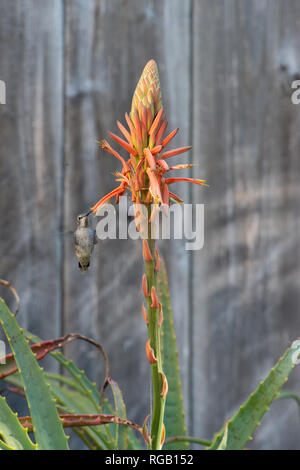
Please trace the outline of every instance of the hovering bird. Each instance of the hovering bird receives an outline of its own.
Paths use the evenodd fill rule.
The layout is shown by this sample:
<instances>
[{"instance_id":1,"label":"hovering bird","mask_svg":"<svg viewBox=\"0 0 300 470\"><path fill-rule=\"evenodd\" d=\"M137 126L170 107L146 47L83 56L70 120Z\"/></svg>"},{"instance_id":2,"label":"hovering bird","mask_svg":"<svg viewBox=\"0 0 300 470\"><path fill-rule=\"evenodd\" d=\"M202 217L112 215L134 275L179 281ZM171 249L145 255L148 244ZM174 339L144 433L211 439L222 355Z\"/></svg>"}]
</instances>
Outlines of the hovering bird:
<instances>
[{"instance_id":1,"label":"hovering bird","mask_svg":"<svg viewBox=\"0 0 300 470\"><path fill-rule=\"evenodd\" d=\"M90 260L95 244L97 243L96 232L94 229L89 226L89 222L88 217L90 212L85 214L81 214L77 216L77 227L74 233L75 249L76 254L78 259L78 266L81 272L86 273L90 265Z\"/></svg>"}]
</instances>

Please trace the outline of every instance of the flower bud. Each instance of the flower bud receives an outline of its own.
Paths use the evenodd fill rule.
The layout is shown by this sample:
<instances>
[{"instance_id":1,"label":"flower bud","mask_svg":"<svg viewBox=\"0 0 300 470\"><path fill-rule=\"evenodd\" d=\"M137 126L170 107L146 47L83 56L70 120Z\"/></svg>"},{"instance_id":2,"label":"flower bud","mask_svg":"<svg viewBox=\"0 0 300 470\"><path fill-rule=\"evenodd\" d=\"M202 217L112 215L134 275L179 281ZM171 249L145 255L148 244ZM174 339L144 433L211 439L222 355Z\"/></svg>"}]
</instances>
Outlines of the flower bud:
<instances>
[{"instance_id":1,"label":"flower bud","mask_svg":"<svg viewBox=\"0 0 300 470\"><path fill-rule=\"evenodd\" d=\"M150 339L148 339L146 345L146 353L149 363L152 365L156 363L157 363L157 358L156 358L153 350L151 346L150 345Z\"/></svg>"},{"instance_id":2,"label":"flower bud","mask_svg":"<svg viewBox=\"0 0 300 470\"><path fill-rule=\"evenodd\" d=\"M151 307L156 309L157 308L159 307L159 304L157 296L155 287L153 286L152 285L151 292L151 298L152 302Z\"/></svg>"},{"instance_id":3,"label":"flower bud","mask_svg":"<svg viewBox=\"0 0 300 470\"><path fill-rule=\"evenodd\" d=\"M148 289L148 285L145 273L142 278L142 288L145 298L150 297L150 295Z\"/></svg>"}]
</instances>

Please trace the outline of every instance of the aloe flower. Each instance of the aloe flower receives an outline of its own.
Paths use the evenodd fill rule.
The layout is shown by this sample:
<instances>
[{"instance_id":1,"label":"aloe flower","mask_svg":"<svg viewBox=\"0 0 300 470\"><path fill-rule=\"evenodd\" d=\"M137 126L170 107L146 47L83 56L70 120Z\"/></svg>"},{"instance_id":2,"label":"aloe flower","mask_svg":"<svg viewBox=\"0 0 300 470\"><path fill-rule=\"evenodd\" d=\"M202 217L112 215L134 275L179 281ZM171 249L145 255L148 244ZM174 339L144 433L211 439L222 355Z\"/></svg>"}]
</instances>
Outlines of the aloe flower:
<instances>
[{"instance_id":1,"label":"aloe flower","mask_svg":"<svg viewBox=\"0 0 300 470\"><path fill-rule=\"evenodd\" d=\"M132 193L132 201L147 204L152 203L169 205L170 199L179 202L183 202L178 196L169 190L170 185L179 181L184 181L201 185L205 185L205 181L200 179L184 178L169 178L165 176L169 170L178 170L191 167L191 164L181 164L170 167L166 160L176 155L181 154L189 150L190 146L166 151L165 149L178 132L178 128L164 137L167 127L167 121L162 104L160 84L157 66L154 60L150 60L145 67L134 93L130 115L126 113L125 117L128 129L118 121L118 127L126 140L110 132L109 137L126 150L130 154L127 161L105 140L100 141L100 145L122 162L122 171L115 174L120 185L101 199L92 207L92 211L96 213L99 208L115 196L118 203L120 196L124 194L127 189Z\"/></svg>"},{"instance_id":2,"label":"aloe flower","mask_svg":"<svg viewBox=\"0 0 300 470\"><path fill-rule=\"evenodd\" d=\"M163 321L163 307L159 300L157 292L157 273L160 264L160 260L151 231L151 223L160 204L167 211L171 200L182 203L182 199L169 190L169 186L178 181L183 181L200 185L205 185L205 181L201 179L167 177L168 170L179 170L191 167L191 164L183 164L169 165L168 159L187 151L192 147L184 147L166 151L167 146L178 132L178 128L172 131L166 137L167 121L162 104L160 84L157 66L154 60L150 60L145 67L137 86L133 97L130 115L126 113L125 117L128 129L118 121L118 126L124 138L109 132L110 138L126 150L130 156L126 161L105 139L100 142L102 147L117 158L123 164L120 172L115 173L119 186L97 202L91 209L94 213L104 204L116 196L116 203L126 190L130 190L135 209L135 216L139 215L138 206L142 203L147 209L147 216L145 221L148 226L147 236L143 240L143 257L145 265L145 273L142 278L142 289L147 306L142 305L142 312L148 331L148 340L146 344L146 356L151 367L153 390L153 409L151 425L151 437L148 443L150 449L161 449L165 436L165 430L163 421L165 404L168 388L167 378L162 370L161 335L161 329Z\"/></svg>"}]
</instances>

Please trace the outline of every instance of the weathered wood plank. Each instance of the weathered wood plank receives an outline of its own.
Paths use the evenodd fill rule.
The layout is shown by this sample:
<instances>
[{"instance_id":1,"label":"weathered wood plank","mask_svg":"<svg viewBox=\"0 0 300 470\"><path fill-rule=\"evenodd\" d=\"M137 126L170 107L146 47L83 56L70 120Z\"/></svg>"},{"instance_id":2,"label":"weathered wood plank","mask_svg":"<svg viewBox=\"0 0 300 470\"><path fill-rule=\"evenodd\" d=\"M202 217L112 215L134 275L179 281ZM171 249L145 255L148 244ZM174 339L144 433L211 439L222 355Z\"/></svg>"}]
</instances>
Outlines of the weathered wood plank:
<instances>
[{"instance_id":1,"label":"weathered wood plank","mask_svg":"<svg viewBox=\"0 0 300 470\"><path fill-rule=\"evenodd\" d=\"M1 140L0 149L1 277L11 280L21 296L21 325L48 339L63 332L80 332L101 341L110 358L112 375L124 391L130 418L140 422L149 411L150 376L144 350L146 331L141 314L140 279L143 271L140 243L128 240L107 240L96 245L90 271L85 277L77 268L72 239L60 233L74 230L75 218L114 186L112 172L119 168L117 160L97 148L96 140L105 137L107 130L117 131L116 123L130 108L131 97L143 66L152 57L158 62L164 102L169 120L169 128L181 127L173 146L193 144L194 176L207 178L210 189L189 188L185 183L174 189L188 202L205 202L205 245L202 251L188 254L181 241L159 243L167 262L190 434L208 438L249 394L286 347L299 333L299 172L299 139L300 107L291 103L291 82L298 77L300 69L299 31L300 10L298 1L194 0L113 0L17 1L0 0L0 79L6 82L6 105L0 105ZM255 436L254 448L299 448L297 415L293 403L276 403ZM96 352L78 344L66 351L99 382L104 369ZM296 367L289 386L296 389L300 372ZM0 286L0 295L8 297L6 290Z\"/></svg>"},{"instance_id":2,"label":"weathered wood plank","mask_svg":"<svg viewBox=\"0 0 300 470\"><path fill-rule=\"evenodd\" d=\"M21 307L19 318L22 325L45 338L55 337L60 334L61 286L60 272L61 260L60 252L61 210L61 181L63 122L63 14L61 1L41 2L28 0L27 2L2 0L0 20L1 49L0 56L0 78L6 82L6 105L0 105L0 167L1 176L0 185L1 240L0 247L1 270L0 276L12 282L20 295ZM0 295L9 298L5 289L1 287Z\"/></svg>"},{"instance_id":3,"label":"weathered wood plank","mask_svg":"<svg viewBox=\"0 0 300 470\"><path fill-rule=\"evenodd\" d=\"M113 171L119 169L118 162L110 155L98 149L95 140L105 137L108 130L117 131L116 120L124 121L124 113L130 110L132 96L141 71L148 60L153 57L158 63L161 79L163 96L171 129L179 125L181 132L175 144L182 145L187 143L189 124L189 2L174 0L164 2L148 1L102 1L66 1L66 123L65 158L66 167L65 180L65 231L73 228L76 215L87 208L114 187ZM141 421L149 412L150 374L145 354L146 330L141 313L141 279L143 271L140 242L129 240L107 240L99 243L95 248L90 271L85 277L77 269L73 245L66 239L65 248L64 331L77 331L92 336L101 342L108 353L113 378L118 381L124 393L130 418ZM186 320L188 313L187 262L180 243L176 242L171 248L161 243L162 251L169 261L171 285L180 349L180 356L185 378L187 370L187 337ZM91 375L97 378L103 368L97 354L87 353L85 346L79 346L69 351Z\"/></svg>"},{"instance_id":4,"label":"weathered wood plank","mask_svg":"<svg viewBox=\"0 0 300 470\"><path fill-rule=\"evenodd\" d=\"M193 393L192 432L209 438L247 397L285 349L299 334L300 327L299 304L299 205L300 189L299 136L300 108L291 103L291 84L294 74L300 71L299 31L300 11L299 2L236 1L214 2L204 1L194 2L193 21L193 131L194 161L201 163L202 176L208 180L210 188L200 193L195 187L193 200L206 204L205 219L205 248L193 256ZM264 421L253 444L254 448L299 448L297 419L293 417L293 404L290 408L286 402L274 405L274 412ZM295 370L289 386L299 383L299 370Z\"/></svg>"}]
</instances>

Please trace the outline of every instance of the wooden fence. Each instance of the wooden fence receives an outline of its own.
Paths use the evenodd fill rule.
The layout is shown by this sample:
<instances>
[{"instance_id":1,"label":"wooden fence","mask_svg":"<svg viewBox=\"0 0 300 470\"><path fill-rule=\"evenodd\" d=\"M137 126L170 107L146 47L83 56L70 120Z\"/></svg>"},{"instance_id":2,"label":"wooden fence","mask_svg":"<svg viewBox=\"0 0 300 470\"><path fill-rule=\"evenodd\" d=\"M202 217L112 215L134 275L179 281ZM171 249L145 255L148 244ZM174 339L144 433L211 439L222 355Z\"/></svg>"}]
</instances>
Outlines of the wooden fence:
<instances>
[{"instance_id":1,"label":"wooden fence","mask_svg":"<svg viewBox=\"0 0 300 470\"><path fill-rule=\"evenodd\" d=\"M77 268L72 237L76 215L88 208L114 186L112 172L120 168L117 162L98 148L95 140L105 137L108 130L117 131L116 120L122 120L129 109L133 92L144 65L153 57L158 63L164 101L170 128L180 127L175 146L192 144L194 148L187 159L199 164L189 173L207 179L210 188L189 187L182 183L176 188L186 202L205 203L205 245L201 251L186 251L184 241L164 241L160 246L167 263L176 328L189 433L208 439L247 397L290 343L300 335L300 209L300 106L291 103L292 83L300 75L300 2L293 0L0 0L0 79L6 83L6 104L0 104L0 260L0 276L13 282L21 298L21 325L47 339L69 332L79 332L100 341L109 355L112 376L123 389L130 419L141 422L149 412L150 378L145 352L146 331L141 312L142 297L140 287L143 270L140 243L130 240L109 240L98 243L88 275L82 275ZM285 400L274 404L255 435L254 448L299 448L299 421L295 403ZM98 353L82 344L67 348L67 353L98 382L102 380L104 368ZM300 372L296 367L287 386L300 393ZM1 296L8 293L1 287Z\"/></svg>"}]
</instances>

